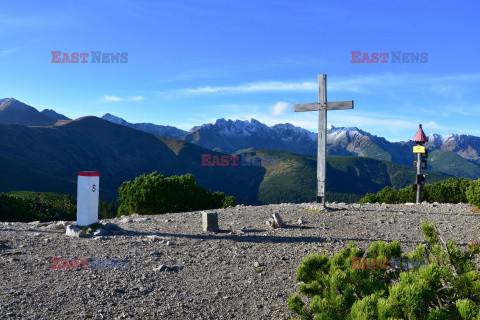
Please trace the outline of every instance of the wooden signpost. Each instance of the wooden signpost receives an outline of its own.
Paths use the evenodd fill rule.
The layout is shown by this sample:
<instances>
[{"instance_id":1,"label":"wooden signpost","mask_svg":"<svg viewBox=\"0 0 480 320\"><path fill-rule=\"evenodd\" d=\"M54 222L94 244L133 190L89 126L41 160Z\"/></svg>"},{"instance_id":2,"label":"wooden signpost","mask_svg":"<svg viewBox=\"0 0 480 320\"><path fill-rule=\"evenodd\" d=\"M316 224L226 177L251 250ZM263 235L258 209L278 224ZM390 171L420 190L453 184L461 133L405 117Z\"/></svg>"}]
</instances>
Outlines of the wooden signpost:
<instances>
[{"instance_id":1,"label":"wooden signpost","mask_svg":"<svg viewBox=\"0 0 480 320\"><path fill-rule=\"evenodd\" d=\"M417 160L415 161L415 165L417 169L416 184L415 183L417 193L416 196L416 203L419 204L421 203L421 194L423 186L425 182L425 175L422 174L421 169L427 169L427 161L426 159L428 154L425 146L422 145L429 141L422 128L421 123L417 132L413 140L413 141L419 145L413 147L413 152L416 156Z\"/></svg>"},{"instance_id":2,"label":"wooden signpost","mask_svg":"<svg viewBox=\"0 0 480 320\"><path fill-rule=\"evenodd\" d=\"M353 100L347 101L327 102L326 81L326 74L322 74L318 76L318 102L301 104L295 104L294 107L295 112L314 111L318 111L318 146L317 169L317 203L321 203L324 207L325 203L326 179L326 148L327 126L327 110L332 110L353 109L354 105Z\"/></svg>"}]
</instances>

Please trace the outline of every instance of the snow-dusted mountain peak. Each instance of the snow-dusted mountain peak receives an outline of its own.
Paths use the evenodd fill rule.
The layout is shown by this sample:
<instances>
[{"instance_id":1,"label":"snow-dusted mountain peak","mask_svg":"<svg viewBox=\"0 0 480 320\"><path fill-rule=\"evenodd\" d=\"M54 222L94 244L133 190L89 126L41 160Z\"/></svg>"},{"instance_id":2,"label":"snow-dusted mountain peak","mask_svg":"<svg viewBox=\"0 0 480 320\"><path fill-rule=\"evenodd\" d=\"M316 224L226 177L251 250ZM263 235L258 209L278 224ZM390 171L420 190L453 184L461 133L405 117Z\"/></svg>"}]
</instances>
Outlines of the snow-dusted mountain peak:
<instances>
[{"instance_id":1,"label":"snow-dusted mountain peak","mask_svg":"<svg viewBox=\"0 0 480 320\"><path fill-rule=\"evenodd\" d=\"M187 134L187 132L172 126L168 126L158 125L150 123L130 123L123 119L119 117L113 115L109 113L105 113L101 118L105 120L109 121L113 123L122 125L141 131L160 136L178 139Z\"/></svg>"}]
</instances>

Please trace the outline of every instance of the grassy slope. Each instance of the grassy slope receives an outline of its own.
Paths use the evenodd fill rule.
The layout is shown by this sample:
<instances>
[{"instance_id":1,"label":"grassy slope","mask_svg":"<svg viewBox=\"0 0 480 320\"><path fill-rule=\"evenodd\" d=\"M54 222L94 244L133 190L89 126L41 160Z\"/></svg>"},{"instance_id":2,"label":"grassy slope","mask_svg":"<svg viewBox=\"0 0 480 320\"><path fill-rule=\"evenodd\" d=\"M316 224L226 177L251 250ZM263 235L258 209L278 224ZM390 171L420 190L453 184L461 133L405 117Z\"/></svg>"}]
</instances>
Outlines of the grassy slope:
<instances>
[{"instance_id":1,"label":"grassy slope","mask_svg":"<svg viewBox=\"0 0 480 320\"><path fill-rule=\"evenodd\" d=\"M433 170L441 171L457 177L463 177L473 179L478 179L480 176L480 166L477 162L470 161L461 157L453 151L445 150L435 150L429 153L429 164Z\"/></svg>"},{"instance_id":2,"label":"grassy slope","mask_svg":"<svg viewBox=\"0 0 480 320\"><path fill-rule=\"evenodd\" d=\"M415 179L415 169L385 161L361 157L349 157L333 156L327 158L327 191L331 195L327 194L327 200L340 200L340 194L351 195L352 200L358 199L360 195L370 192L374 193L386 186L401 188L413 183ZM301 155L271 150L258 150L256 155L279 157L279 166L266 167L267 171L259 189L259 200L263 203L296 202L306 202L315 200L316 180L316 157L307 155ZM436 182L447 178L450 176L436 172L427 172L429 182Z\"/></svg>"}]
</instances>

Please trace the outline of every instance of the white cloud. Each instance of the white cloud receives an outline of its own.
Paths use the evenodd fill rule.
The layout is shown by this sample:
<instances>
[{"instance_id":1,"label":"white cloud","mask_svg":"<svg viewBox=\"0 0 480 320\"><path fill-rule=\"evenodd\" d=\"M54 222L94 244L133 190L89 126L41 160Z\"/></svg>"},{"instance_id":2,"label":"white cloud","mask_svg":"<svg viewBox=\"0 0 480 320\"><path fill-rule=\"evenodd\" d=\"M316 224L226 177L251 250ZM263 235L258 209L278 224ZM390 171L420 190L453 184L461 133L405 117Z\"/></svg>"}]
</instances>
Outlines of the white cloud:
<instances>
[{"instance_id":1,"label":"white cloud","mask_svg":"<svg viewBox=\"0 0 480 320\"><path fill-rule=\"evenodd\" d=\"M435 94L439 94L460 97L468 93L469 89L464 88L465 84L471 84L473 89L473 83L480 83L480 74L475 73L469 74L429 75L425 74L403 73L399 74L391 73L376 74L336 77L328 78L328 92L343 92L366 93L376 94L380 91L390 89L428 90ZM210 85L194 88L187 88L170 91L169 93L186 94L208 94L227 93L234 94L264 92L314 92L319 89L317 81L259 81L231 86L210 86Z\"/></svg>"},{"instance_id":2,"label":"white cloud","mask_svg":"<svg viewBox=\"0 0 480 320\"><path fill-rule=\"evenodd\" d=\"M0 50L0 56L7 56L11 55L17 51L17 48L12 48L8 49Z\"/></svg>"},{"instance_id":3,"label":"white cloud","mask_svg":"<svg viewBox=\"0 0 480 320\"><path fill-rule=\"evenodd\" d=\"M144 100L144 97L140 96L138 96L127 98L121 98L117 96L108 95L104 95L102 102L118 102L135 101L139 101Z\"/></svg>"},{"instance_id":4,"label":"white cloud","mask_svg":"<svg viewBox=\"0 0 480 320\"><path fill-rule=\"evenodd\" d=\"M272 116L277 117L282 115L286 113L290 110L293 110L293 104L287 102L279 101L271 107L271 112Z\"/></svg>"},{"instance_id":5,"label":"white cloud","mask_svg":"<svg viewBox=\"0 0 480 320\"><path fill-rule=\"evenodd\" d=\"M107 102L117 102L122 100L121 98L114 96L105 95L104 97L104 101Z\"/></svg>"},{"instance_id":6,"label":"white cloud","mask_svg":"<svg viewBox=\"0 0 480 320\"><path fill-rule=\"evenodd\" d=\"M189 89L190 88L177 90L177 92L185 94L197 94L220 93L240 93L263 92L270 91L268 92L282 91L308 92L312 90L317 90L318 84L311 82L292 82L270 81L265 82L260 82L250 83L234 86L206 86L197 88Z\"/></svg>"}]
</instances>

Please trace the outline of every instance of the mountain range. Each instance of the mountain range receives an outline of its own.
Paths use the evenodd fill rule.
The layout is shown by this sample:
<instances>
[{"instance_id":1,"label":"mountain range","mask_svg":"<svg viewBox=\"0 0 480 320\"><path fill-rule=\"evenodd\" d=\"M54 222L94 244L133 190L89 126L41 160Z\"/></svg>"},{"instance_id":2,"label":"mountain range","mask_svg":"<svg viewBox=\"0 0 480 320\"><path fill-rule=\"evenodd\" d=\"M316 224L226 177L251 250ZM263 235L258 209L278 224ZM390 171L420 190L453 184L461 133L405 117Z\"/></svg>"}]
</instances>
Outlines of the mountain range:
<instances>
[{"instance_id":1,"label":"mountain range","mask_svg":"<svg viewBox=\"0 0 480 320\"><path fill-rule=\"evenodd\" d=\"M11 99L0 99L0 191L24 190L75 193L77 171L94 170L101 172L101 197L105 199L116 199L118 188L123 181L130 180L142 174L157 171L165 175L192 173L200 185L212 191L221 191L236 197L239 203L254 204L313 201L315 197L316 173L316 156L307 154L308 148L316 148L316 134L289 124L281 124L271 127L254 120L246 121L218 120L213 123L195 127L188 132L169 126L160 126L152 124L132 124L111 115L105 115L103 119L90 116L72 120L52 110L39 111L19 101ZM393 158L384 148L392 144L386 140L373 136L356 128L339 128L329 127L329 156L327 160L327 200L357 201L366 192L376 192L386 186L401 188L413 183L415 169L389 161ZM272 156L278 159L277 165L237 166L202 166L202 155L206 154L221 157L235 152L240 156ZM475 164L450 150L436 150L431 153L432 157L443 159L447 157ZM428 182L435 182L452 176L441 172L428 171ZM411 160L411 142L404 142L404 147ZM454 165L462 168L462 162Z\"/></svg>"},{"instance_id":2,"label":"mountain range","mask_svg":"<svg viewBox=\"0 0 480 320\"><path fill-rule=\"evenodd\" d=\"M272 149L301 154L308 154L315 155L317 151L317 134L308 130L287 123L268 126L254 119L244 121L219 119L213 122L194 127L188 131L182 130L172 126L166 126L149 123L132 123L108 113L102 116L104 120L141 131L159 136L177 139L192 143L204 148L224 153L231 154L246 150ZM384 160L412 167L413 162L412 147L416 144L410 140L399 142L391 142L381 137L376 136L355 127L339 127L329 126L327 130L327 154L331 155L367 157L380 160ZM429 163L431 169L440 171L450 175L466 177L476 179L480 177L480 137L458 134L441 135L431 134L426 145L431 155ZM66 121L71 119L50 109L46 109L41 112L13 98L0 99L0 123L7 124L15 123L30 126L51 126L59 121Z\"/></svg>"},{"instance_id":3,"label":"mountain range","mask_svg":"<svg viewBox=\"0 0 480 320\"><path fill-rule=\"evenodd\" d=\"M47 127L30 127L14 124L0 126L0 192L20 190L68 193L76 194L76 176L78 171L99 171L101 176L100 187L102 199L116 199L118 188L123 181L131 180L142 174L157 171L167 176L193 173L199 185L213 191L221 191L229 195L234 195L239 203L250 204L261 204L285 202L312 202L315 198L316 172L316 157L273 150L260 150L245 152L238 155L276 157L278 164L271 166L202 166L202 154L221 157L225 154L209 150L184 141L149 134L94 117L86 117L67 121ZM330 192L328 200L357 200L366 192L376 192L386 186L401 188L410 184L415 174L415 169L389 162L362 157L327 157L327 188ZM437 172L430 172L428 178L432 183L449 177Z\"/></svg>"},{"instance_id":4,"label":"mountain range","mask_svg":"<svg viewBox=\"0 0 480 320\"><path fill-rule=\"evenodd\" d=\"M247 150L269 149L278 150L300 154L316 155L318 137L316 133L288 124L278 124L270 127L254 119L244 121L219 119L213 122L194 127L187 132L174 127L143 123L133 124L107 113L102 118L106 120L142 131L189 142L208 149L230 154ZM381 137L376 136L355 127L341 127L327 126L327 155L338 156L356 156L388 161L412 167L414 158L411 148L416 144L410 140L399 142L391 142ZM455 176L476 179L480 178L480 137L468 135L454 134L445 135L431 134L426 146L430 153L429 168L438 171Z\"/></svg>"}]
</instances>

